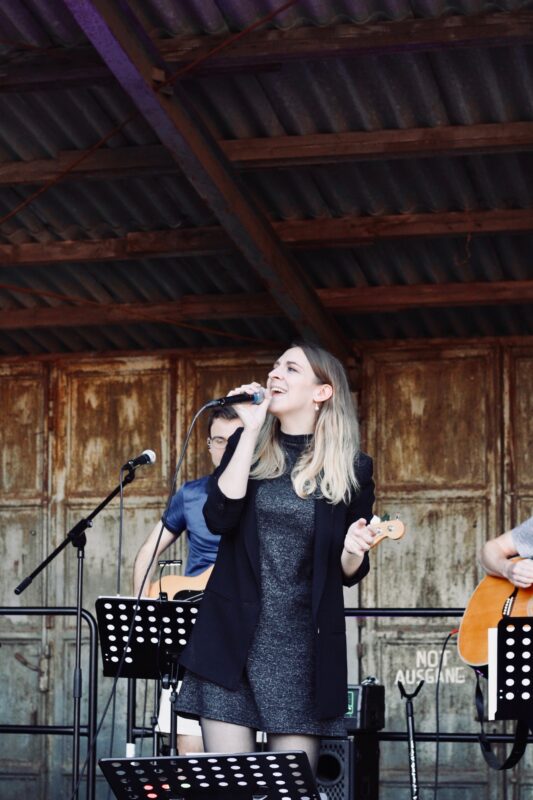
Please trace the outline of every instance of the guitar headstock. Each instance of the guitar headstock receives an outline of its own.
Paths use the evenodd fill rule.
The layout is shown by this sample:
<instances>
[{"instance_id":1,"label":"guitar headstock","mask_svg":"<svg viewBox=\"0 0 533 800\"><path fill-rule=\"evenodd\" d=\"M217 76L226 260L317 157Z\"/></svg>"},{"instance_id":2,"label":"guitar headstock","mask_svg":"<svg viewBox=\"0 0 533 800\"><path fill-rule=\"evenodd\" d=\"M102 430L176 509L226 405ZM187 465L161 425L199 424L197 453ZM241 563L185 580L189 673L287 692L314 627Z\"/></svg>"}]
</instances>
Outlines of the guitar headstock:
<instances>
[{"instance_id":1,"label":"guitar headstock","mask_svg":"<svg viewBox=\"0 0 533 800\"><path fill-rule=\"evenodd\" d=\"M400 519L384 519L376 523L371 522L369 527L375 532L376 536L370 548L374 547L385 538L389 538L395 540L401 539L405 533L405 525Z\"/></svg>"}]
</instances>

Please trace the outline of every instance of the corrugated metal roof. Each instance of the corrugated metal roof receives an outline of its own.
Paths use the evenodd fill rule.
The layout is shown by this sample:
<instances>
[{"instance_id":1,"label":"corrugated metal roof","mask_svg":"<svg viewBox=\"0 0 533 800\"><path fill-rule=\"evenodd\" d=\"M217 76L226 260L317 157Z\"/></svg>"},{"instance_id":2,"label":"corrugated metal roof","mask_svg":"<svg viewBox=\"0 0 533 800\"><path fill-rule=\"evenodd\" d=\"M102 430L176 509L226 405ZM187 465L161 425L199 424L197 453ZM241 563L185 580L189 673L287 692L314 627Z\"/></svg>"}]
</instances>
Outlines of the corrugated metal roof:
<instances>
[{"instance_id":1,"label":"corrugated metal roof","mask_svg":"<svg viewBox=\"0 0 533 800\"><path fill-rule=\"evenodd\" d=\"M182 85L214 136L223 140L355 131L374 131L533 120L533 47L523 44L511 47L486 46L293 61L256 71L245 68L187 78ZM513 153L374 160L340 164L243 170L243 183L273 221L487 209L532 209L533 153ZM153 231L217 225L216 217L178 172L160 175L61 181L0 227L0 243L14 244L123 237L131 231ZM1 267L0 283L35 291L30 295L0 288L0 309L57 307L72 297L103 304L171 301L186 295L218 295L261 292L263 283L238 252L213 256L141 258L136 261ZM351 248L296 251L297 258L316 288L398 285L531 279L531 233L387 241ZM132 114L132 104L117 83L64 88L59 81L56 89L0 93L0 161L28 161L56 157L59 152L88 148ZM153 323L0 331L0 352L7 354L236 344L215 331L249 339L282 341L291 337L291 325L281 317L205 321L189 328ZM346 335L353 339L532 334L530 306L500 306L487 308L415 310L394 314L336 315ZM465 0L461 2L401 2L381 0L303 0L267 24L274 30L443 17L532 9L533 2ZM14 7L0 9L0 64L31 66L36 50L57 55L57 48L77 48L86 40L61 1L23 0ZM131 4L152 37L225 35L243 29L275 8L273 2L216 2L141 0ZM108 148L157 144L159 138L138 114L104 146ZM33 193L37 185L0 186L0 217Z\"/></svg>"}]
</instances>

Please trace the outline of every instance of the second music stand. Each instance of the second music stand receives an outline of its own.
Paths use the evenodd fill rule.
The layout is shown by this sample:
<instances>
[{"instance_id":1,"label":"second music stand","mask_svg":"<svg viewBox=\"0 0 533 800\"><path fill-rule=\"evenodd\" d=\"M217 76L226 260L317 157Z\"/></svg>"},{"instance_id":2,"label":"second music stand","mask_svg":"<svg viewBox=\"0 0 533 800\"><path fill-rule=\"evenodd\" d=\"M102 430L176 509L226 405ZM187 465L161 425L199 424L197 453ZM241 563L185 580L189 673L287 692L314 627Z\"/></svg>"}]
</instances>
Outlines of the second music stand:
<instances>
[{"instance_id":1,"label":"second music stand","mask_svg":"<svg viewBox=\"0 0 533 800\"><path fill-rule=\"evenodd\" d=\"M160 680L164 688L171 688L171 710L170 755L176 755L177 711L177 694L179 659L192 631L199 609L199 601L179 600L160 600L141 598L111 596L98 598L95 605L99 628L104 675L110 677L121 677Z\"/></svg>"},{"instance_id":2,"label":"second music stand","mask_svg":"<svg viewBox=\"0 0 533 800\"><path fill-rule=\"evenodd\" d=\"M102 759L99 763L103 773L118 800L131 800L136 797L145 800L244 800L321 800L306 753L299 751L278 752L230 754L197 754L193 756L127 759Z\"/></svg>"}]
</instances>

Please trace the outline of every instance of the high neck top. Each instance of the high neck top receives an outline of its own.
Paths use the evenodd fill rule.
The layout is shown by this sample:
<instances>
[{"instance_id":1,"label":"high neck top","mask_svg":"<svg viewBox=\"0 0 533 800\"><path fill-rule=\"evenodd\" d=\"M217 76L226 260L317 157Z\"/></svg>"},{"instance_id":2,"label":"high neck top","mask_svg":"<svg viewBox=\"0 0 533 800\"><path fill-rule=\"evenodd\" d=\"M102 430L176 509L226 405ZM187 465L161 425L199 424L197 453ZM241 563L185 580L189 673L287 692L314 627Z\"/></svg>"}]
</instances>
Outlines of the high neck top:
<instances>
[{"instance_id":1,"label":"high neck top","mask_svg":"<svg viewBox=\"0 0 533 800\"><path fill-rule=\"evenodd\" d=\"M313 439L314 434L290 434L280 431L280 442L283 447L286 448L303 450Z\"/></svg>"}]
</instances>

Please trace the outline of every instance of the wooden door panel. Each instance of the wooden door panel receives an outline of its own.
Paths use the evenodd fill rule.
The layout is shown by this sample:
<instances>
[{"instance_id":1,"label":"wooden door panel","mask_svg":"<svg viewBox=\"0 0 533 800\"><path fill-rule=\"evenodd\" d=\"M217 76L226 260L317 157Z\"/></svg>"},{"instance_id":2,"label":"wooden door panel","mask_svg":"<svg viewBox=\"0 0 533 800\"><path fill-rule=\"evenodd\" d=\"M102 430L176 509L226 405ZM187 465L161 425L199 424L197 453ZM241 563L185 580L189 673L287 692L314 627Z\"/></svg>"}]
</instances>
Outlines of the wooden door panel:
<instances>
[{"instance_id":1,"label":"wooden door panel","mask_svg":"<svg viewBox=\"0 0 533 800\"><path fill-rule=\"evenodd\" d=\"M373 427L377 437L374 455L380 483L388 491L401 488L442 489L447 492L453 489L484 489L488 481L487 458L494 445L490 438L493 428L490 419L492 411L490 404L493 397L493 371L486 355L475 357L420 358L413 354L412 358L403 358L397 363L380 364L373 376L375 405L368 410L374 416Z\"/></svg>"},{"instance_id":2,"label":"wooden door panel","mask_svg":"<svg viewBox=\"0 0 533 800\"><path fill-rule=\"evenodd\" d=\"M500 436L498 409L499 364L489 348L422 347L418 349L384 350L369 354L365 369L364 418L368 452L376 459L377 513L399 514L408 532L400 542L383 542L371 556L371 573L361 586L362 606L421 608L463 607L480 577L476 554L487 537L499 532L501 478L498 459ZM435 682L442 645L449 631L459 625L460 618L386 618L362 623L361 675L375 674L386 685L386 727L390 730L406 730L404 702L396 685L400 679L408 692L413 692L421 678L426 682L414 703L417 730L435 730ZM476 732L473 672L459 661L454 637L447 647L440 696L440 730ZM460 797L490 798L492 791L481 754L465 745L441 745L441 781ZM382 764L383 785L396 787L387 796L401 797L408 786L407 747L383 745L388 751ZM421 780L430 782L434 764L435 744L417 746Z\"/></svg>"},{"instance_id":3,"label":"wooden door panel","mask_svg":"<svg viewBox=\"0 0 533 800\"><path fill-rule=\"evenodd\" d=\"M46 436L46 387L44 374L37 367L36 374L26 374L19 369L11 373L5 369L0 370L0 407L2 411L3 424L0 428L0 494L4 502L12 498L18 501L41 498L43 489L45 444Z\"/></svg>"},{"instance_id":4,"label":"wooden door panel","mask_svg":"<svg viewBox=\"0 0 533 800\"><path fill-rule=\"evenodd\" d=\"M20 725L47 724L47 707L39 670L44 664L42 660L43 650L40 638L4 636L0 641L1 675L1 716L3 724ZM16 784L11 782L17 776L33 776L33 780L44 770L45 738L38 734L0 734L0 797L7 797ZM6 773L10 776L4 793L2 782Z\"/></svg>"},{"instance_id":5,"label":"wooden door panel","mask_svg":"<svg viewBox=\"0 0 533 800\"><path fill-rule=\"evenodd\" d=\"M460 499L417 499L406 495L403 500L381 497L381 506L397 510L406 527L406 535L399 541L383 541L371 554L371 575L361 584L363 606L431 608L464 606L480 577L477 555L483 543L487 525L487 504L484 498ZM396 624L384 619L382 625ZM428 620L425 625L442 624Z\"/></svg>"},{"instance_id":6,"label":"wooden door panel","mask_svg":"<svg viewBox=\"0 0 533 800\"><path fill-rule=\"evenodd\" d=\"M66 471L65 494L70 497L89 496L103 499L118 482L120 466L146 449L155 451L157 460L146 476L141 469L132 490L137 494L144 493L146 486L150 494L164 493L167 485L164 478L169 467L170 374L167 366L134 363L130 365L109 366L103 365L98 369L84 365L76 370L72 368L65 374L63 383L64 413L61 430L65 438L59 437L58 446L65 453L57 452L58 461L62 461Z\"/></svg>"},{"instance_id":7,"label":"wooden door panel","mask_svg":"<svg viewBox=\"0 0 533 800\"><path fill-rule=\"evenodd\" d=\"M44 556L47 541L45 512L39 506L0 506L0 530L4 532L0 539L0 560L3 576L0 585L0 606L18 607L41 606L45 604L47 573L42 571L20 595L15 595L14 590L40 563ZM18 617L0 616L0 631L16 630L20 632L40 631L41 626L40 617Z\"/></svg>"},{"instance_id":8,"label":"wooden door panel","mask_svg":"<svg viewBox=\"0 0 533 800\"><path fill-rule=\"evenodd\" d=\"M533 356L528 353L519 352L511 359L510 392L510 417L512 436L513 482L515 492L533 494Z\"/></svg>"},{"instance_id":9,"label":"wooden door panel","mask_svg":"<svg viewBox=\"0 0 533 800\"><path fill-rule=\"evenodd\" d=\"M95 600L102 595L117 595L117 577L119 534L119 510L116 501L95 518L93 527L87 531L87 543L85 548L84 571L84 606L93 613ZM133 558L143 541L160 518L161 504L154 505L153 498L150 503L139 505L138 498L134 504L129 504L126 496L123 524L123 538L121 564L120 595L132 596L132 578ZM64 580L60 581L64 591L59 603L72 607L76 602L77 572L77 550L70 544L65 552L64 565ZM90 510L77 505L67 508L67 527L72 526ZM68 624L71 628L75 620L70 620Z\"/></svg>"},{"instance_id":10,"label":"wooden door panel","mask_svg":"<svg viewBox=\"0 0 533 800\"><path fill-rule=\"evenodd\" d=\"M187 363L187 382L192 388L189 397L189 416L191 420L195 410L199 409L208 400L224 396L232 389L245 383L256 381L264 386L269 371L276 356L268 353L255 356L237 354L220 359L195 359ZM193 441L193 445L196 456L195 460L189 459L187 473L190 478L210 473L213 467L205 443L207 432L206 426L209 412L207 410L197 425Z\"/></svg>"}]
</instances>

